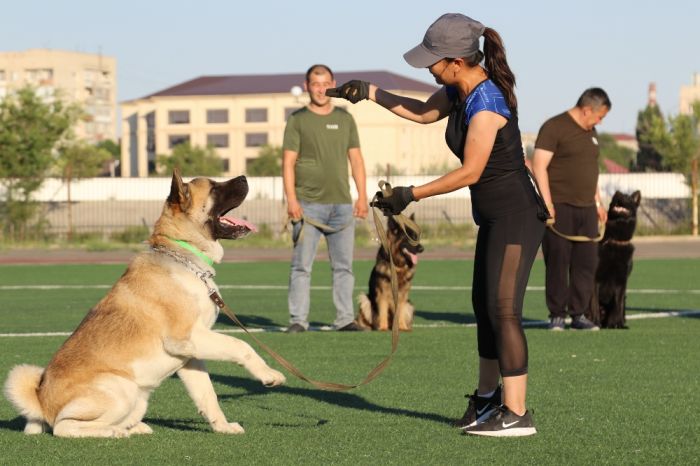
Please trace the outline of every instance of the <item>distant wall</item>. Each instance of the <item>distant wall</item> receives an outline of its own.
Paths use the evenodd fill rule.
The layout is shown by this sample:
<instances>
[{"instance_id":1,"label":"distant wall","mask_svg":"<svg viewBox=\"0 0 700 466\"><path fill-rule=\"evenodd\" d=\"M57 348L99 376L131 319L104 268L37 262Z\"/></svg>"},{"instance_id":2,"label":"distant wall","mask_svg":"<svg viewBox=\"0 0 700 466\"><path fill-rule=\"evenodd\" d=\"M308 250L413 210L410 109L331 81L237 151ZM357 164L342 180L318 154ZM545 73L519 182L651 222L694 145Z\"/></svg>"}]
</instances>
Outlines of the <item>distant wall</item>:
<instances>
[{"instance_id":1,"label":"distant wall","mask_svg":"<svg viewBox=\"0 0 700 466\"><path fill-rule=\"evenodd\" d=\"M170 188L170 178L93 178L75 181L71 186L73 229L79 233L102 233L106 236L129 227L143 225L151 227L159 215ZM608 202L616 190L627 192L641 190L642 204L639 215L640 233L668 234L680 231L690 222L690 192L683 175L674 173L646 173L642 174L601 174L599 183L604 203ZM266 224L274 231L280 231L286 220L286 210L281 177L248 177L250 191L245 203L230 214L258 224ZM469 189L463 189L410 205L409 212L415 212L418 223L429 224L444 222L459 224L472 223ZM48 179L36 194L35 199L43 204L43 215L50 233L61 235L68 230L67 188L60 179ZM434 176L396 176L389 179L393 186L422 184L435 178ZM370 200L378 188L379 177L368 177L367 184L368 197ZM5 195L0 187L0 199ZM351 184L355 198L354 184L351 180Z\"/></svg>"}]
</instances>

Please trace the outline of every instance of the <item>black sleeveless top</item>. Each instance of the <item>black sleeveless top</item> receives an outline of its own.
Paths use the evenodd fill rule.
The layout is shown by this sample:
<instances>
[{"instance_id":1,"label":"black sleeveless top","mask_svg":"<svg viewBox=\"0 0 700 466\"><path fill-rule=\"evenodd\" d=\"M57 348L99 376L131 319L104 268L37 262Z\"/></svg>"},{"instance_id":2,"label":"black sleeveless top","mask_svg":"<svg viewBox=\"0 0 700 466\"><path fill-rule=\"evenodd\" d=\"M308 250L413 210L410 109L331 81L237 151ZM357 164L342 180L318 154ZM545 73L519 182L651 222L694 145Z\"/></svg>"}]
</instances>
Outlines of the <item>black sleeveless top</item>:
<instances>
[{"instance_id":1,"label":"black sleeveless top","mask_svg":"<svg viewBox=\"0 0 700 466\"><path fill-rule=\"evenodd\" d=\"M479 226L483 220L495 218L536 206L538 217L544 221L548 216L544 202L538 192L534 179L525 165L521 137L517 117L507 108L494 103L493 98L504 98L492 81L486 80L476 86L463 102L460 103L456 88L447 86L446 91L452 105L449 115L445 136L446 142L451 151L463 162L466 137L468 130L468 118L480 110L493 111L507 118L507 124L498 130L491 153L483 172L477 182L469 186L471 193L474 220ZM486 106L482 105L484 100L490 101ZM478 93L488 93L479 97Z\"/></svg>"}]
</instances>

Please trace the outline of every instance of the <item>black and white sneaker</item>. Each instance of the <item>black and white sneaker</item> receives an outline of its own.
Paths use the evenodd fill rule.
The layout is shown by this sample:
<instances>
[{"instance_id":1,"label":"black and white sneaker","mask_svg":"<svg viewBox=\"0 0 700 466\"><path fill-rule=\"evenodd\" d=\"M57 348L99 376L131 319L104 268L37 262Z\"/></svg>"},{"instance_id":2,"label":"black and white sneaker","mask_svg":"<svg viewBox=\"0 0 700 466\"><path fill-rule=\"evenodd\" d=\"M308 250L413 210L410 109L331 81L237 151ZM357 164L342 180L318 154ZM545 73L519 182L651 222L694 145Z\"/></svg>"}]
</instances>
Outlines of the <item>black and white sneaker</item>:
<instances>
[{"instance_id":1,"label":"black and white sneaker","mask_svg":"<svg viewBox=\"0 0 700 466\"><path fill-rule=\"evenodd\" d=\"M572 320L570 328L573 330L583 330L596 331L600 330L599 326L592 322L583 315L579 315L572 318Z\"/></svg>"},{"instance_id":2,"label":"black and white sneaker","mask_svg":"<svg viewBox=\"0 0 700 466\"><path fill-rule=\"evenodd\" d=\"M481 420L485 420L489 415L501 405L501 394L502 390L500 384L491 397L486 398L478 396L476 389L473 395L465 395L469 400L467 408L463 416L459 419L453 422L452 425L459 428L464 428L475 424Z\"/></svg>"},{"instance_id":3,"label":"black and white sneaker","mask_svg":"<svg viewBox=\"0 0 700 466\"><path fill-rule=\"evenodd\" d=\"M504 404L492 413L490 417L479 423L465 428L464 431L466 434L475 435L497 437L514 437L534 435L537 432L534 426L530 412L526 411L521 417L510 411Z\"/></svg>"}]
</instances>

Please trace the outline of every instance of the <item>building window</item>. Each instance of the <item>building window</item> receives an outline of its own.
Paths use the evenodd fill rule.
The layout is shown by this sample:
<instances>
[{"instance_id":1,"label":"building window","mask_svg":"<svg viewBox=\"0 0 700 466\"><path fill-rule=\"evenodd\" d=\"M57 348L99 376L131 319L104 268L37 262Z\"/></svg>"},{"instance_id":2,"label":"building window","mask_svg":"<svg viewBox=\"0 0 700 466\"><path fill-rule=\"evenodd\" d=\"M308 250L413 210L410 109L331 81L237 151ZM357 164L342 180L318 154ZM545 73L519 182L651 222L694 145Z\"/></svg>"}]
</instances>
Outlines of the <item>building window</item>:
<instances>
[{"instance_id":1,"label":"building window","mask_svg":"<svg viewBox=\"0 0 700 466\"><path fill-rule=\"evenodd\" d=\"M259 147L264 145L268 143L268 133L246 133L245 138L245 147Z\"/></svg>"},{"instance_id":2,"label":"building window","mask_svg":"<svg viewBox=\"0 0 700 466\"><path fill-rule=\"evenodd\" d=\"M225 134L207 134L207 145L212 146L216 148L225 148L229 147L229 135L224 133Z\"/></svg>"},{"instance_id":3,"label":"building window","mask_svg":"<svg viewBox=\"0 0 700 466\"><path fill-rule=\"evenodd\" d=\"M294 112L300 109L300 107L286 107L284 110L284 120L287 121L290 115Z\"/></svg>"},{"instance_id":4,"label":"building window","mask_svg":"<svg viewBox=\"0 0 700 466\"><path fill-rule=\"evenodd\" d=\"M190 124L190 114L189 110L172 110L167 114L169 115L168 120L170 125L181 124Z\"/></svg>"},{"instance_id":5,"label":"building window","mask_svg":"<svg viewBox=\"0 0 700 466\"><path fill-rule=\"evenodd\" d=\"M268 122L267 112L267 108L250 108L245 110L245 122L249 123Z\"/></svg>"},{"instance_id":6,"label":"building window","mask_svg":"<svg viewBox=\"0 0 700 466\"><path fill-rule=\"evenodd\" d=\"M4 70L0 70L0 81L5 81L6 77L5 72Z\"/></svg>"},{"instance_id":7,"label":"building window","mask_svg":"<svg viewBox=\"0 0 700 466\"><path fill-rule=\"evenodd\" d=\"M190 135L170 135L169 138L169 148L172 148L178 145L186 143L189 143L190 139Z\"/></svg>"},{"instance_id":8,"label":"building window","mask_svg":"<svg viewBox=\"0 0 700 466\"><path fill-rule=\"evenodd\" d=\"M155 125L156 127L155 114L154 110L145 115L144 119L146 123L146 146L148 154L154 154L156 150Z\"/></svg>"},{"instance_id":9,"label":"building window","mask_svg":"<svg viewBox=\"0 0 700 466\"><path fill-rule=\"evenodd\" d=\"M223 172L227 174L230 170L230 160L226 158L225 159L221 159Z\"/></svg>"},{"instance_id":10,"label":"building window","mask_svg":"<svg viewBox=\"0 0 700 466\"><path fill-rule=\"evenodd\" d=\"M30 83L35 84L51 84L53 77L53 69L25 69L26 74L26 78Z\"/></svg>"},{"instance_id":11,"label":"building window","mask_svg":"<svg viewBox=\"0 0 700 466\"><path fill-rule=\"evenodd\" d=\"M96 98L97 99L101 101L109 101L110 99L110 89L102 87L95 87L93 91L93 94Z\"/></svg>"},{"instance_id":12,"label":"building window","mask_svg":"<svg viewBox=\"0 0 700 466\"><path fill-rule=\"evenodd\" d=\"M228 109L212 109L207 111L207 123L210 124L224 123L228 123L229 119L228 118Z\"/></svg>"}]
</instances>

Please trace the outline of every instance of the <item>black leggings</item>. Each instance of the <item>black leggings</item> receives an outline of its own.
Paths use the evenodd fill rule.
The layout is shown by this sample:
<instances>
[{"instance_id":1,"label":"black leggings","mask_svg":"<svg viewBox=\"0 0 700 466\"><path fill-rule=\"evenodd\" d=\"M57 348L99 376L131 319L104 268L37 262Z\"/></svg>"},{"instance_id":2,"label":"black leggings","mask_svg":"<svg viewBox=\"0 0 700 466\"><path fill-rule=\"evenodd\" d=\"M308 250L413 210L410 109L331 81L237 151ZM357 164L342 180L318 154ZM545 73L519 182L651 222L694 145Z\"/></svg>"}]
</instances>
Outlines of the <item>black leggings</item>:
<instances>
[{"instance_id":1,"label":"black leggings","mask_svg":"<svg viewBox=\"0 0 700 466\"><path fill-rule=\"evenodd\" d=\"M522 326L522 312L524 296L530 272L544 233L545 225L537 216L537 207L531 206L519 212L496 218L482 220L479 228L475 253L472 300L477 323L478 352L481 358L498 360L501 376L515 376L527 374L528 364L528 352L526 339Z\"/></svg>"}]
</instances>

